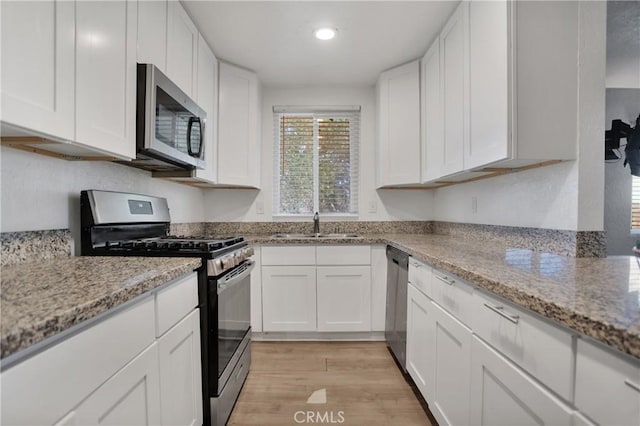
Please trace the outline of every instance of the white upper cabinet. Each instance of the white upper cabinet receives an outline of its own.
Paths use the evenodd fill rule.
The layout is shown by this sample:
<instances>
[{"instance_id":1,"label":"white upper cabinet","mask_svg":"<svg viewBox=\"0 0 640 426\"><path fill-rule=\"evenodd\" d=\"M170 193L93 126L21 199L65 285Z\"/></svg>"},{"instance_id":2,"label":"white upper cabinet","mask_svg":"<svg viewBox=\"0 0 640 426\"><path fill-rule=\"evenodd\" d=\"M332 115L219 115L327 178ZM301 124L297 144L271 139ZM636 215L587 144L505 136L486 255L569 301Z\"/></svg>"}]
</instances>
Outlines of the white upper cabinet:
<instances>
[{"instance_id":1,"label":"white upper cabinet","mask_svg":"<svg viewBox=\"0 0 640 426\"><path fill-rule=\"evenodd\" d=\"M470 135L464 150L464 168L474 168L507 158L511 153L509 137L509 110L508 17L509 8L507 2L503 1L486 2L482 1L473 1L470 5L470 28L469 32L470 48Z\"/></svg>"},{"instance_id":2,"label":"white upper cabinet","mask_svg":"<svg viewBox=\"0 0 640 426\"><path fill-rule=\"evenodd\" d=\"M421 60L421 102L422 124L421 128L422 134L422 181L426 182L440 177L444 163L444 149L442 133L442 110L440 77L441 73L440 60L440 42L437 38Z\"/></svg>"},{"instance_id":3,"label":"white upper cabinet","mask_svg":"<svg viewBox=\"0 0 640 426\"><path fill-rule=\"evenodd\" d=\"M137 62L142 63L149 63L153 64L166 74L167 62L167 32L168 4L167 0L138 1L138 25L137 32L138 36L137 49Z\"/></svg>"},{"instance_id":4,"label":"white upper cabinet","mask_svg":"<svg viewBox=\"0 0 640 426\"><path fill-rule=\"evenodd\" d=\"M217 73L218 69L217 60L204 38L200 35L198 46L198 54L197 97L196 101L201 108L206 112L206 120L204 124L204 149L205 169L196 169L195 174L197 180L209 183L215 183L217 179L217 165L216 161L217 141L217 111L218 79Z\"/></svg>"},{"instance_id":5,"label":"white upper cabinet","mask_svg":"<svg viewBox=\"0 0 640 426\"><path fill-rule=\"evenodd\" d=\"M440 52L442 69L441 82L442 86L443 130L443 162L441 166L441 175L446 176L463 170L463 148L468 137L468 123L469 119L468 112L469 93L468 76L468 3L463 0L444 27L440 36Z\"/></svg>"},{"instance_id":6,"label":"white upper cabinet","mask_svg":"<svg viewBox=\"0 0 640 426\"><path fill-rule=\"evenodd\" d=\"M419 60L409 63L381 73L377 83L378 137L378 187L420 183L421 164L420 145L420 75Z\"/></svg>"},{"instance_id":7,"label":"white upper cabinet","mask_svg":"<svg viewBox=\"0 0 640 426\"><path fill-rule=\"evenodd\" d=\"M186 94L192 98L196 98L197 82L197 74L198 60L197 62L199 33L195 25L192 21L179 1L169 1L167 33L167 74L169 78L183 90Z\"/></svg>"},{"instance_id":8,"label":"white upper cabinet","mask_svg":"<svg viewBox=\"0 0 640 426\"><path fill-rule=\"evenodd\" d=\"M469 7L470 134L464 150L464 170L477 170L490 165L497 168L520 167L541 163L551 160L575 160L578 122L578 86L580 46L579 12L580 4L576 2L524 2L502 1L490 2L473 0Z\"/></svg>"},{"instance_id":9,"label":"white upper cabinet","mask_svg":"<svg viewBox=\"0 0 640 426\"><path fill-rule=\"evenodd\" d=\"M218 183L225 185L254 187L258 189L260 178L259 110L259 83L256 73L225 63L220 63L219 68L218 155Z\"/></svg>"},{"instance_id":10,"label":"white upper cabinet","mask_svg":"<svg viewBox=\"0 0 640 426\"><path fill-rule=\"evenodd\" d=\"M137 3L133 1L76 2L76 141L96 148L101 151L125 158L134 158L136 154L136 115L135 111L136 99L136 50L137 28Z\"/></svg>"},{"instance_id":11,"label":"white upper cabinet","mask_svg":"<svg viewBox=\"0 0 640 426\"><path fill-rule=\"evenodd\" d=\"M74 48L75 26L75 3L66 1L34 2L1 2L2 74L2 122L11 124L68 140L73 140L75 131L74 116Z\"/></svg>"}]
</instances>

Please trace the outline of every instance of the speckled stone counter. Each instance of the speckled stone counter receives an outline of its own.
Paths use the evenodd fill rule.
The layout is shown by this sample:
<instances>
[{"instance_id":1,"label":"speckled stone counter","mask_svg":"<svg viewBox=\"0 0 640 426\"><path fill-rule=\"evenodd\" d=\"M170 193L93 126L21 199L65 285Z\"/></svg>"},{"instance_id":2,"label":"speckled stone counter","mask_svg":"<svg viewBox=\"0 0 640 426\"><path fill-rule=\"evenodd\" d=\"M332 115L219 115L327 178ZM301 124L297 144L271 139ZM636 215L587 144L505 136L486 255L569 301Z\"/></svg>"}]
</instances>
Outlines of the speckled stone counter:
<instances>
[{"instance_id":1,"label":"speckled stone counter","mask_svg":"<svg viewBox=\"0 0 640 426\"><path fill-rule=\"evenodd\" d=\"M327 240L302 239L294 240L280 239L261 236L247 236L248 241L259 244L390 244L427 263L458 276L471 284L504 298L518 305L632 356L640 358L640 268L635 257L621 256L602 258L577 258L541 252L496 243L464 240L451 236L431 234L381 234L377 235L367 235L357 239Z\"/></svg>"},{"instance_id":2,"label":"speckled stone counter","mask_svg":"<svg viewBox=\"0 0 640 426\"><path fill-rule=\"evenodd\" d=\"M1 272L0 357L5 357L55 335L187 273L192 271L200 266L201 259L132 257L72 257L24 263L3 267Z\"/></svg>"}]
</instances>

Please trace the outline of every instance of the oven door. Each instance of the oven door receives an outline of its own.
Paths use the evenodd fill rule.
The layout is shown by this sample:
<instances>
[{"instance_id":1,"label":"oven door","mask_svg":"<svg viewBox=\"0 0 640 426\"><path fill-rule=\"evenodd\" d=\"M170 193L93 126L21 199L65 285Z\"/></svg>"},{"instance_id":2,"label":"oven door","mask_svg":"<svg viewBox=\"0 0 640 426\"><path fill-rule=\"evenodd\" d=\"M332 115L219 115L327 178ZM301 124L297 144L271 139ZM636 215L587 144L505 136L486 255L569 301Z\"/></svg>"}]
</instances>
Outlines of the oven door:
<instances>
[{"instance_id":1,"label":"oven door","mask_svg":"<svg viewBox=\"0 0 640 426\"><path fill-rule=\"evenodd\" d=\"M220 392L229 378L237 360L241 354L239 350L241 344L250 329L251 312L250 307L250 275L255 265L253 261L247 261L217 280L217 336L218 392Z\"/></svg>"}]
</instances>

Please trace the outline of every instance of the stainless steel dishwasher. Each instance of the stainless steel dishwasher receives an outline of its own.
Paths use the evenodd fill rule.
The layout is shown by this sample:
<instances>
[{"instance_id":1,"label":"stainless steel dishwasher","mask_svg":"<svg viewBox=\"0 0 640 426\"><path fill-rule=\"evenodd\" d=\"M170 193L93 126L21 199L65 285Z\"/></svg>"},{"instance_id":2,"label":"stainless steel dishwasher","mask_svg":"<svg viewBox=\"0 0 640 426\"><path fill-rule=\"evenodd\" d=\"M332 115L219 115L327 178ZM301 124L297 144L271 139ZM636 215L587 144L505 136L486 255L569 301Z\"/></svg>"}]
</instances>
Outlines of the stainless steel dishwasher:
<instances>
[{"instance_id":1,"label":"stainless steel dishwasher","mask_svg":"<svg viewBox=\"0 0 640 426\"><path fill-rule=\"evenodd\" d=\"M404 373L406 373L406 339L407 315L408 262L409 257L406 253L387 245L386 254L388 263L387 278L386 316L385 329L385 338L388 346Z\"/></svg>"}]
</instances>

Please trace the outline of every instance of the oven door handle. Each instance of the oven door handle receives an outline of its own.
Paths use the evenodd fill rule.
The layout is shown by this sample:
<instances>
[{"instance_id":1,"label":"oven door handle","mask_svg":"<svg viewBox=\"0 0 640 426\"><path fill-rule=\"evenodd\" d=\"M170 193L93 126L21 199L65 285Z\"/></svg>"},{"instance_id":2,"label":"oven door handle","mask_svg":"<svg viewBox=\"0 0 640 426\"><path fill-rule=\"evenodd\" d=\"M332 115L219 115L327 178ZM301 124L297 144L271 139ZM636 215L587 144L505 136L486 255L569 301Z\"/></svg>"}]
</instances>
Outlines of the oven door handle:
<instances>
[{"instance_id":1,"label":"oven door handle","mask_svg":"<svg viewBox=\"0 0 640 426\"><path fill-rule=\"evenodd\" d=\"M255 261L247 261L244 265L244 270L237 275L233 274L229 274L220 280L217 284L217 293L220 294L227 289L235 285L243 280L251 273L255 266Z\"/></svg>"}]
</instances>

